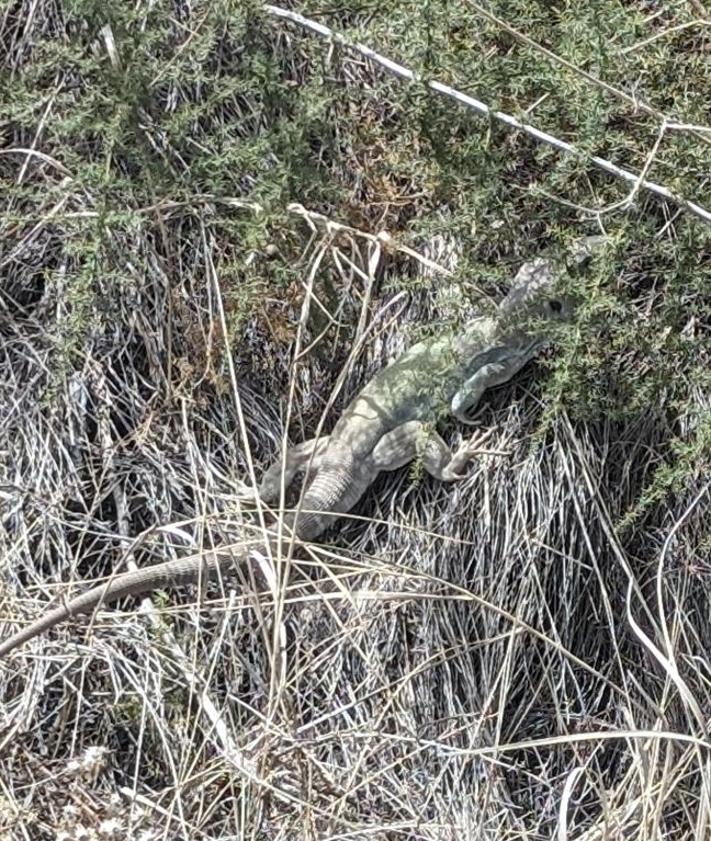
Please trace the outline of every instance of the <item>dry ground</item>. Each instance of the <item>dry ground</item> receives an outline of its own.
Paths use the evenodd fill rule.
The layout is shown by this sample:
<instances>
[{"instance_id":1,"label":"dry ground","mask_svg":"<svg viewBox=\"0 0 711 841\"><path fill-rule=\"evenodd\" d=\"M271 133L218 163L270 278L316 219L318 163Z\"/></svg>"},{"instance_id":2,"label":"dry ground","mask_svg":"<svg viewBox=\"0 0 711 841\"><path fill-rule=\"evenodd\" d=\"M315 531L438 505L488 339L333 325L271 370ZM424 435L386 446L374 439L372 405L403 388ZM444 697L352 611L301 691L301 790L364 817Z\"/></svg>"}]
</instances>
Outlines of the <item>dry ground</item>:
<instances>
[{"instance_id":1,"label":"dry ground","mask_svg":"<svg viewBox=\"0 0 711 841\"><path fill-rule=\"evenodd\" d=\"M711 830L710 413L711 234L693 214L528 139L397 80L362 57L264 13L256 2L110 4L21 0L0 5L0 185L0 635L38 616L49 603L132 563L144 565L235 538L254 517L250 488L279 450L287 416L292 441L313 434L337 381L342 385L325 426L367 377L421 331L441 329L501 296L522 260L602 227L613 239L607 255L572 283L581 303L575 320L553 351L485 398L482 425L496 429L490 446L506 454L481 456L464 483L447 487L407 469L383 477L312 555L259 560L269 586L230 577L198 594L196 587L104 608L93 617L64 624L0 664L0 837L10 839L434 839L704 839ZM493 4L493 21L474 4L365 3L353 10L320 0L300 11L519 116L530 110L540 127L703 203L710 167L708 29L703 3ZM451 423L442 430L455 445L469 431ZM396 245L383 249L371 236L387 229ZM351 227L336 231L310 211ZM454 271L445 276L416 255ZM688 128L657 131L674 120Z\"/></svg>"}]
</instances>

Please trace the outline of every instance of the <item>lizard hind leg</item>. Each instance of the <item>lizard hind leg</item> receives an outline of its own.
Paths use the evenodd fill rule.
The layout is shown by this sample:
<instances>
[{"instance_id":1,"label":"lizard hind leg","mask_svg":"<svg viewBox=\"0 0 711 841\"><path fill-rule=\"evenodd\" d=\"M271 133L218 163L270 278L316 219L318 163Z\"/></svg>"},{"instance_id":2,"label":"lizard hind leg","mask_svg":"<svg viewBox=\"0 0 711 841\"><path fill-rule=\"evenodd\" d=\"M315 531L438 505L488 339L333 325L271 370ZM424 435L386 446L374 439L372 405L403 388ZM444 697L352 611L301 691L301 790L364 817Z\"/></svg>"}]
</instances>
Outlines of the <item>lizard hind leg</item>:
<instances>
[{"instance_id":1,"label":"lizard hind leg","mask_svg":"<svg viewBox=\"0 0 711 841\"><path fill-rule=\"evenodd\" d=\"M298 516L288 515L285 519L301 539L310 540L319 535L340 516L348 512L355 506L374 479L377 474L373 467L371 457L365 456L356 460L347 448L341 449L334 447L338 452L331 451L320 460L317 470L311 472L307 478L301 506Z\"/></svg>"},{"instance_id":2,"label":"lizard hind leg","mask_svg":"<svg viewBox=\"0 0 711 841\"><path fill-rule=\"evenodd\" d=\"M316 468L329 440L328 435L312 439L286 449L283 459L278 459L264 473L260 484L259 495L262 500L269 503L278 501L282 482L282 467L285 490L289 487L298 471L306 468L313 456L312 466Z\"/></svg>"}]
</instances>

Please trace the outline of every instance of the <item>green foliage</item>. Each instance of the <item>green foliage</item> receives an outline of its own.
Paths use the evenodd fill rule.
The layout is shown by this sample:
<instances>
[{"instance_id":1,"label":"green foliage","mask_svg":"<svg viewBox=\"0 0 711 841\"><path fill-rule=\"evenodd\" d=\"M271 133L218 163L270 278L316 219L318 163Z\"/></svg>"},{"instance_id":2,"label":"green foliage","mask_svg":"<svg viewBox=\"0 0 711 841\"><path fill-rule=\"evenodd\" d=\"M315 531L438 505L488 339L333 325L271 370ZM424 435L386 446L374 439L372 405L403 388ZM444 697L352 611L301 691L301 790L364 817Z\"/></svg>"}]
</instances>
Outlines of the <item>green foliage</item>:
<instances>
[{"instance_id":1,"label":"green foliage","mask_svg":"<svg viewBox=\"0 0 711 841\"><path fill-rule=\"evenodd\" d=\"M691 477L703 479L711 473L711 412L708 411L688 420L692 420L692 435L684 438L677 438L669 442L667 454L662 463L655 469L652 479L643 490L636 503L618 522L617 529L621 532L630 528L640 520L644 514L673 494L682 494L687 488ZM709 553L699 546L699 556L703 557ZM709 544L708 534L704 541Z\"/></svg>"},{"instance_id":2,"label":"green foliage","mask_svg":"<svg viewBox=\"0 0 711 841\"><path fill-rule=\"evenodd\" d=\"M277 563L277 598L246 599L208 600L197 610L163 612L150 638L160 643L168 623L191 656L181 667L167 647L157 660L114 620L100 629L117 647L43 644L1 670L14 737L4 742L0 828L31 838L69 836L53 826L69 801L96 818L116 790L127 791L125 834L167 837L365 837L466 832L472 814L501 838L553 838L563 813L554 802L567 779L569 837L602 837L609 826L679 839L675 822L703 823L701 775L689 773L695 749L668 734L706 735L689 716L693 700L708 719L708 515L703 510L652 576L648 566L692 491L711 475L711 231L691 215L623 181L435 94L425 84L437 79L562 139L707 205L711 154L710 118L709 27L693 23L700 2L552 0L305 0L283 4L415 70L418 81L407 83L340 45L266 13L262 0L5 0L0 15L0 318L3 365L3 617L24 622L61 594L41 583L85 576L98 582L134 556L138 563L174 556L190 532L207 548L233 540L251 514L234 480L248 479L245 436L257 462L276 441L307 279L315 286L296 374L291 422L308 437L351 350L361 307L387 354L394 293L411 291L440 311L408 329L412 339L454 328L466 311L440 298L442 277L420 274L400 252L390 255L389 284L365 285L363 240L334 234L341 260L287 207L293 202L369 233L387 232L421 252L437 233L451 237L459 254L453 289L477 305L501 299L520 264L545 250L563 256L571 238L606 230L613 245L563 285L577 303L573 323L559 330L552 349L483 407L521 422L500 435L514 457L488 464L450 508L408 489L406 500L423 539L392 530L382 542L365 528L333 564ZM520 467L526 444L566 446L569 418L596 470L590 472L640 586L633 605L624 605L627 578L573 452L550 451ZM86 787L61 764L88 744L117 749L108 775ZM567 742L559 735L618 729L619 740ZM631 618L669 658L666 671L642 646ZM629 727L657 727L664 750L626 735ZM481 743L503 749L482 775L472 749ZM228 351L238 364L245 429L235 407ZM403 499L400 489L375 501L386 519ZM219 622L215 637L195 633L205 620ZM338 400L366 375L362 366L345 385ZM410 467L413 482L425 475L420 457ZM681 124L667 130L650 160L664 121ZM510 750L541 736L539 748ZM312 596L327 581L325 603Z\"/></svg>"},{"instance_id":3,"label":"green foliage","mask_svg":"<svg viewBox=\"0 0 711 841\"><path fill-rule=\"evenodd\" d=\"M708 360L697 352L711 318L708 232L688 214L670 220L667 209L641 191L630 209L624 202L631 186L429 92L422 83L407 84L311 34L267 15L258 0L227 0L199 5L192 15L169 2L122 4L67 0L52 26L14 50L1 72L0 127L12 147L40 149L64 168L42 171L35 161L18 184L17 157L0 157L0 187L7 197L2 226L10 249L51 210L53 247L59 254L38 274L57 302L54 375L60 381L78 364L91 330L100 330L111 303L105 299L106 278L123 273L112 242L164 236L149 208L178 202L186 217L208 225L223 251L219 269L233 344L268 297L279 298L299 284L304 231L289 230L285 206L293 200L347 222L421 243L443 224L435 212L445 205L462 252L457 279L490 294L500 294L513 267L546 245L562 249L568 237L596 230L595 207L617 247L572 283L580 301L575 327L565 334L551 381L549 406L564 407L575 418L623 419L652 407L683 414L693 394L708 386ZM435 78L639 173L645 165L663 118L687 124L705 123L711 92L703 27L680 27L693 19L690 4L665 8L652 17L632 4L495 0L485 8L508 24L504 27L468 2L367 1L348 12L335 0L317 0L307 13L413 69L425 80ZM711 171L711 134L677 129L666 132L648 175L691 199L704 200L703 174ZM273 241L279 244L281 259L244 266L245 253L261 253ZM700 454L681 447L671 455L671 472ZM261 204L262 214L233 210L228 198ZM316 281L328 296L326 268Z\"/></svg>"}]
</instances>

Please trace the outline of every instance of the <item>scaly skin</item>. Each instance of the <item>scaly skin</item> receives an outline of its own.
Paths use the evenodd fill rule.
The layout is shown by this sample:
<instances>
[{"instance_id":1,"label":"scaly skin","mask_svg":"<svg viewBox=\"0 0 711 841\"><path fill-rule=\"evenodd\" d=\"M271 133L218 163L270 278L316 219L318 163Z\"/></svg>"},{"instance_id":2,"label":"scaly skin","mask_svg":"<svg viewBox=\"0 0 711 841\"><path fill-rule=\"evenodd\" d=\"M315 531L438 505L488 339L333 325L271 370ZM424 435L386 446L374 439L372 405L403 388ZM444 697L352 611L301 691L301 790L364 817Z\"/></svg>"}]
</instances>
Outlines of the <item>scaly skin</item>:
<instances>
[{"instance_id":1,"label":"scaly skin","mask_svg":"<svg viewBox=\"0 0 711 841\"><path fill-rule=\"evenodd\" d=\"M419 342L372 378L341 415L329 436L294 447L285 454L285 464L273 464L263 477L259 495L267 501L278 501L283 470L286 487L299 469L310 466L303 498L303 512L296 525L296 533L305 540L318 535L333 519L333 515L350 511L380 472L396 469L420 455L427 472L445 482L463 478L461 470L481 442L473 441L453 455L442 439L427 427L449 410L462 423L471 423L471 415L485 389L506 382L534 356L546 342L545 326L532 335L530 321L555 322L570 316L569 302L553 296L553 266L541 257L523 265L494 317L475 318L460 332ZM600 236L581 239L573 247L572 260L579 261L600 248L606 240Z\"/></svg>"},{"instance_id":2,"label":"scaly skin","mask_svg":"<svg viewBox=\"0 0 711 841\"><path fill-rule=\"evenodd\" d=\"M545 330L534 335L521 329L521 323L537 316L551 322L568 316L567 303L550 296L554 279L549 262L540 258L523 265L495 317L474 319L459 333L419 342L374 377L342 413L330 435L291 448L285 455L285 464L273 464L263 477L259 493L266 502L279 498L282 473L287 486L298 470L311 463L299 516L284 514L284 521L299 542L313 540L341 514L350 510L381 471L394 470L419 456L430 474L445 482L464 478L462 471L482 440L471 441L455 454L426 425L436 421L447 407L461 422L470 423L472 412L485 388L507 381L534 356L546 341ZM57 607L0 644L0 657L71 616L95 611L99 606L125 596L142 594L163 586L174 586L201 580L248 560L248 541L235 546L167 562L117 576ZM580 259L603 245L604 238L588 238L579 242L573 258ZM278 544L270 537L272 549Z\"/></svg>"},{"instance_id":3,"label":"scaly skin","mask_svg":"<svg viewBox=\"0 0 711 841\"><path fill-rule=\"evenodd\" d=\"M101 604L127 596L136 595L164 587L192 583L227 570L236 563L246 559L246 544L240 544L233 553L227 548L174 560L115 576L105 583L91 589L46 613L37 620L20 630L0 644L0 658L22 644L72 616L94 612Z\"/></svg>"}]
</instances>

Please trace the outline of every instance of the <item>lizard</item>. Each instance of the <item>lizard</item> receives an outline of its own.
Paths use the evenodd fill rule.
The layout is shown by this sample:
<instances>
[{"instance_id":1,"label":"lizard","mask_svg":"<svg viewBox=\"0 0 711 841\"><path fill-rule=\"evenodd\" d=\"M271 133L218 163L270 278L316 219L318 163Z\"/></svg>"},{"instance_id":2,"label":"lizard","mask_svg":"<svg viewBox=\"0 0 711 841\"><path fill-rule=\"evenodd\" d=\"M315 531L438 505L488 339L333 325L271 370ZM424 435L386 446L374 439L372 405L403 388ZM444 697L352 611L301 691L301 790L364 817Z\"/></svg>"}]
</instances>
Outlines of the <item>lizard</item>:
<instances>
[{"instance_id":1,"label":"lizard","mask_svg":"<svg viewBox=\"0 0 711 841\"><path fill-rule=\"evenodd\" d=\"M552 261L539 257L522 265L511 287L492 316L480 316L467 323L461 330L419 341L374 376L345 408L330 433L286 449L283 460L279 459L265 471L258 491L265 504L279 500L282 483L288 488L298 471L308 468L301 505L297 511L283 514L283 521L297 542L308 542L319 536L336 517L351 510L380 472L395 470L419 457L426 472L446 483L465 478L464 468L477 451L478 442L471 440L453 453L432 427L446 406L458 421L473 424L473 413L485 389L509 381L550 340L545 325L570 316L571 302L554 294L556 275ZM55 608L0 643L0 657L73 615L92 612L103 604L130 595L134 596L165 587L197 582L248 558L247 541L240 543L233 553L229 547L173 560L117 575ZM600 248L607 238L589 236L575 242L571 256L576 263ZM539 323L534 330L529 327L532 318ZM269 537L276 548L279 540Z\"/></svg>"}]
</instances>

